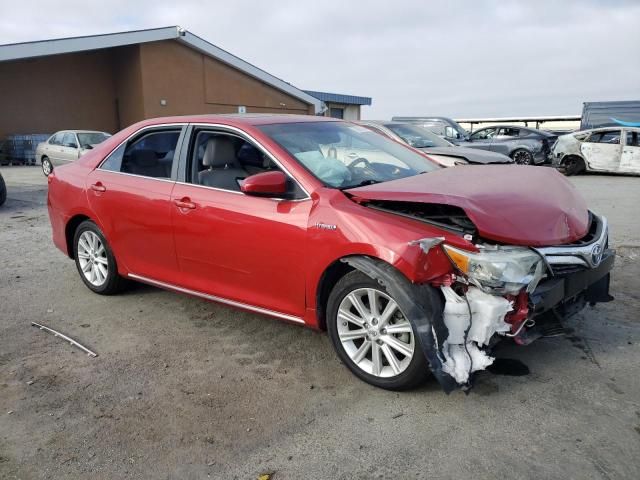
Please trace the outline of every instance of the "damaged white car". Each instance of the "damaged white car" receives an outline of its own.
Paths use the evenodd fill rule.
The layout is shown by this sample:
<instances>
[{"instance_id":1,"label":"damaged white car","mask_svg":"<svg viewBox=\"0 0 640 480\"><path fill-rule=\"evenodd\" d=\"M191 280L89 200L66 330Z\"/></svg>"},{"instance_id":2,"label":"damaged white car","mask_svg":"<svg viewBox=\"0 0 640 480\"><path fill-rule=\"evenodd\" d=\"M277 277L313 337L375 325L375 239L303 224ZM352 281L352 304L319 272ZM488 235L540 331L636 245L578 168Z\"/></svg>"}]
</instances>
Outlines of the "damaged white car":
<instances>
[{"instance_id":1,"label":"damaged white car","mask_svg":"<svg viewBox=\"0 0 640 480\"><path fill-rule=\"evenodd\" d=\"M561 136L552 149L552 165L567 175L572 175L587 172L597 172L635 174L640 174L640 128L624 127L609 127L577 132Z\"/></svg>"}]
</instances>

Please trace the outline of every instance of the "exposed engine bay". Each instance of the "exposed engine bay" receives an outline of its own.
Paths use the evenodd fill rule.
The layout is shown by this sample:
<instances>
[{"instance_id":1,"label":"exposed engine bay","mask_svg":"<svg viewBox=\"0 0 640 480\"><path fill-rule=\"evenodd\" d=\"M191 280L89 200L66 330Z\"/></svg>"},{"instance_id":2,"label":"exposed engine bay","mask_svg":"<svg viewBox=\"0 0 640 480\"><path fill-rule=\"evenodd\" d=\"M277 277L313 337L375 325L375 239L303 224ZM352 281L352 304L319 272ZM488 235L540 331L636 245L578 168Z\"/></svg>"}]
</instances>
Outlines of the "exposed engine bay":
<instances>
[{"instance_id":1,"label":"exposed engine bay","mask_svg":"<svg viewBox=\"0 0 640 480\"><path fill-rule=\"evenodd\" d=\"M608 249L608 232L606 220L591 213L588 234L581 240L571 244L554 247L535 248L521 245L503 245L493 241L479 238L477 228L461 208L455 206L409 202L372 201L365 203L368 207L414 219L455 233L474 243L475 253L448 245L443 237L432 237L414 240L409 245L418 245L427 255L432 248L441 248L452 263L452 272L430 282L432 286L439 289L444 300L443 321L446 328L446 339L437 345L443 372L452 377L461 388L467 389L471 386L473 373L488 368L496 360L490 354L491 347L503 338L512 338L517 344L526 345L541 337L564 332L559 321L580 310L588 303L592 304L613 299L608 295L609 271L613 262L613 251ZM539 329L533 328L538 320L543 327Z\"/></svg>"}]
</instances>

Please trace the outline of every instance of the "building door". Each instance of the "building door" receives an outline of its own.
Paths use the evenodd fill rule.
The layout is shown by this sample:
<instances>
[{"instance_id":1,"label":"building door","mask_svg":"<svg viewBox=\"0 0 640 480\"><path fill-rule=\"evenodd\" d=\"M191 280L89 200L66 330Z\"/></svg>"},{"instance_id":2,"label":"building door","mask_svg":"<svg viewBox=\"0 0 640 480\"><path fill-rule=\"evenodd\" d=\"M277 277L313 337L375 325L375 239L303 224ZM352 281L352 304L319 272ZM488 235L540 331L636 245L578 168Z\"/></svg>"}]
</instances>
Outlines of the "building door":
<instances>
[{"instance_id":1,"label":"building door","mask_svg":"<svg viewBox=\"0 0 640 480\"><path fill-rule=\"evenodd\" d=\"M330 110L330 117L339 119L343 119L344 117L344 108L336 107L331 107Z\"/></svg>"}]
</instances>

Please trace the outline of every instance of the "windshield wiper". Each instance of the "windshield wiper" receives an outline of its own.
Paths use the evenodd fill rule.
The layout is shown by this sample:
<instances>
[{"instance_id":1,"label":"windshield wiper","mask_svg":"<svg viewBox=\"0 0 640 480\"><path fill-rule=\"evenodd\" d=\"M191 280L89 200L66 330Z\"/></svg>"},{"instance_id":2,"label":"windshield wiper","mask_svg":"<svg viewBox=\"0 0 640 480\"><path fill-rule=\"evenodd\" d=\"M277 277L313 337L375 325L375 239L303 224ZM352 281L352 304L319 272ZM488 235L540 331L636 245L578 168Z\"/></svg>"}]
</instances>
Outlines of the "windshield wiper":
<instances>
[{"instance_id":1,"label":"windshield wiper","mask_svg":"<svg viewBox=\"0 0 640 480\"><path fill-rule=\"evenodd\" d=\"M354 185L349 185L344 187L340 187L340 190L342 190L361 187L364 186L371 185L379 183L383 183L382 182L381 180L368 179Z\"/></svg>"}]
</instances>

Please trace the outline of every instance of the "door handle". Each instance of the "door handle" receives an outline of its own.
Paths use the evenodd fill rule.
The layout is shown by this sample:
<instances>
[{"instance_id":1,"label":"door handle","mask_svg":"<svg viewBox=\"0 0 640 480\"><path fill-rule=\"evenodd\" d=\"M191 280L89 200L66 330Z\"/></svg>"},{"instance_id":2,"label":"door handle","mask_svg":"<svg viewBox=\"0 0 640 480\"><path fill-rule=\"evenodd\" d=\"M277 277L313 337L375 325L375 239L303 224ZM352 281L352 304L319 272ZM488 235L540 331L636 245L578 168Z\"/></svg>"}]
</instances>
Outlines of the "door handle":
<instances>
[{"instance_id":1,"label":"door handle","mask_svg":"<svg viewBox=\"0 0 640 480\"><path fill-rule=\"evenodd\" d=\"M194 209L196 208L196 204L190 201L189 197L185 197L179 200L178 199L174 200L174 203L178 208L183 209Z\"/></svg>"},{"instance_id":2,"label":"door handle","mask_svg":"<svg viewBox=\"0 0 640 480\"><path fill-rule=\"evenodd\" d=\"M98 183L92 184L90 188L94 191L99 192L104 192L106 191L106 187L100 182L96 182Z\"/></svg>"},{"instance_id":3,"label":"door handle","mask_svg":"<svg viewBox=\"0 0 640 480\"><path fill-rule=\"evenodd\" d=\"M346 155L350 158L355 158L359 155L357 153L353 152Z\"/></svg>"}]
</instances>

